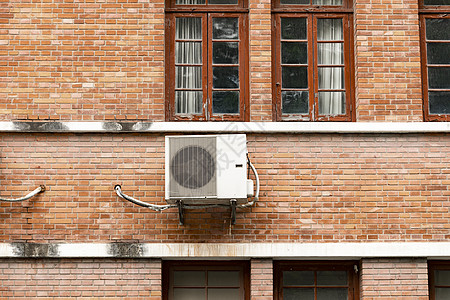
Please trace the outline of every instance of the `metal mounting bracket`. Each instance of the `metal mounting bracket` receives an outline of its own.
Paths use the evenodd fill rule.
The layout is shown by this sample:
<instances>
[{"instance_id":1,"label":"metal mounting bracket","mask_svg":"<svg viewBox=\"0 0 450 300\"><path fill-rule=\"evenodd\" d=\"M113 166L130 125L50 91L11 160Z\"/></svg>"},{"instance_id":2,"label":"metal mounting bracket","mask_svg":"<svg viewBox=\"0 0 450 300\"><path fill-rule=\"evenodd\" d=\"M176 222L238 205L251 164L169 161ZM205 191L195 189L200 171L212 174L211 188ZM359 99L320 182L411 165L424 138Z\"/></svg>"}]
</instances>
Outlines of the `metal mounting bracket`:
<instances>
[{"instance_id":1,"label":"metal mounting bracket","mask_svg":"<svg viewBox=\"0 0 450 300\"><path fill-rule=\"evenodd\" d=\"M178 208L179 220L179 225L184 225L184 209L183 204L181 200L178 200L176 203Z\"/></svg>"},{"instance_id":2,"label":"metal mounting bracket","mask_svg":"<svg viewBox=\"0 0 450 300\"><path fill-rule=\"evenodd\" d=\"M230 201L231 211L231 224L234 225L235 225L236 221L236 211L237 201L233 199L233 200Z\"/></svg>"}]
</instances>

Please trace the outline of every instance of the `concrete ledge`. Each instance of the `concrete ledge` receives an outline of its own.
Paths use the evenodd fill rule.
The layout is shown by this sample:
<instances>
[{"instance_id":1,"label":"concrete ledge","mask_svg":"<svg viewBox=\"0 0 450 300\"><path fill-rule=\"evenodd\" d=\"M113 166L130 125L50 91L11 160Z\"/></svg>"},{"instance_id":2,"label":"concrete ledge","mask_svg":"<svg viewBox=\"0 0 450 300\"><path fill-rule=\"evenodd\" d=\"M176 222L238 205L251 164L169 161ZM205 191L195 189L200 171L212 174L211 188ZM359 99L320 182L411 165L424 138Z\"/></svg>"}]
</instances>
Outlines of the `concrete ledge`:
<instances>
[{"instance_id":1,"label":"concrete ledge","mask_svg":"<svg viewBox=\"0 0 450 300\"><path fill-rule=\"evenodd\" d=\"M188 243L184 244L170 243L166 244L160 243L86 243L52 244L16 243L0 243L0 258L16 258L20 257L55 258L150 258L177 259L239 259L262 258L285 259L302 259L306 260L319 259L323 260L334 259L386 258L401 257L405 258L416 257L422 257L430 259L450 259L450 242L404 242L382 243L375 243L240 243L236 244L226 243L213 244L209 243Z\"/></svg>"},{"instance_id":2,"label":"concrete ledge","mask_svg":"<svg viewBox=\"0 0 450 300\"><path fill-rule=\"evenodd\" d=\"M0 122L0 132L31 133L41 132L46 133L152 133L250 133L299 133L394 133L446 133L450 132L450 122L420 122L402 123L374 122L370 123L360 122Z\"/></svg>"}]
</instances>

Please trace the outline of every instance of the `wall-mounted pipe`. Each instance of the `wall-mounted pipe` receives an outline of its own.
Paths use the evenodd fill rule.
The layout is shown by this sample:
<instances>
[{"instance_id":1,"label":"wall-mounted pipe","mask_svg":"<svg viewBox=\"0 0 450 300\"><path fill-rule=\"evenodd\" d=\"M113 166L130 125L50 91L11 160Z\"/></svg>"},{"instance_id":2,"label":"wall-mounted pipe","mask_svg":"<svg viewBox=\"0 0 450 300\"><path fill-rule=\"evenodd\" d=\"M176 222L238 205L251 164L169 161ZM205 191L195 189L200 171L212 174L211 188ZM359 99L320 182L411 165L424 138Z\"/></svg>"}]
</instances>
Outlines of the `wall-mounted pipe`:
<instances>
[{"instance_id":1,"label":"wall-mounted pipe","mask_svg":"<svg viewBox=\"0 0 450 300\"><path fill-rule=\"evenodd\" d=\"M0 196L0 201L14 202L18 202L27 200L35 196L36 195L45 191L45 187L46 186L42 185L40 186L25 196L20 198L13 199L5 198L1 198Z\"/></svg>"}]
</instances>

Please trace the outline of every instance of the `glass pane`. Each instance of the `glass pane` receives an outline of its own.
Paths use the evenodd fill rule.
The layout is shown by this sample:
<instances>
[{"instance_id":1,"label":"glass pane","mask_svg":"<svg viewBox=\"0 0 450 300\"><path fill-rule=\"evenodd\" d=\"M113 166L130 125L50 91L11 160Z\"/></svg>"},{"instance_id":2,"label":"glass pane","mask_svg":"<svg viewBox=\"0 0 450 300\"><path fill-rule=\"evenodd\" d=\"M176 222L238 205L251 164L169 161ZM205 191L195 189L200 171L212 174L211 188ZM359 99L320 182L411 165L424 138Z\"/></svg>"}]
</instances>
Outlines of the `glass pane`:
<instances>
[{"instance_id":1,"label":"glass pane","mask_svg":"<svg viewBox=\"0 0 450 300\"><path fill-rule=\"evenodd\" d=\"M287 286L292 285L290 286L310 285L314 285L314 272L312 271L283 271L283 286ZM307 94L307 92L297 92L300 93Z\"/></svg>"},{"instance_id":2,"label":"glass pane","mask_svg":"<svg viewBox=\"0 0 450 300\"><path fill-rule=\"evenodd\" d=\"M202 67L197 67L177 66L175 70L175 84L176 88L188 88L192 89L197 88L201 88L202 84Z\"/></svg>"},{"instance_id":3,"label":"glass pane","mask_svg":"<svg viewBox=\"0 0 450 300\"><path fill-rule=\"evenodd\" d=\"M314 289L312 288L284 288L283 291L283 300L300 300L298 299L305 300L314 300Z\"/></svg>"},{"instance_id":4,"label":"glass pane","mask_svg":"<svg viewBox=\"0 0 450 300\"><path fill-rule=\"evenodd\" d=\"M446 89L450 89L450 67L429 67L428 70L428 78L429 88Z\"/></svg>"},{"instance_id":5,"label":"glass pane","mask_svg":"<svg viewBox=\"0 0 450 300\"><path fill-rule=\"evenodd\" d=\"M176 42L175 49L175 53L176 63L179 64L201 64L202 62L202 43L200 42Z\"/></svg>"},{"instance_id":6,"label":"glass pane","mask_svg":"<svg viewBox=\"0 0 450 300\"><path fill-rule=\"evenodd\" d=\"M205 275L206 275L204 271L174 271L173 273L174 277L173 282L174 286L204 286L206 283L205 279Z\"/></svg>"},{"instance_id":7,"label":"glass pane","mask_svg":"<svg viewBox=\"0 0 450 300\"><path fill-rule=\"evenodd\" d=\"M282 42L281 45L281 59L283 64L307 64L308 57L307 48L307 43L305 42Z\"/></svg>"},{"instance_id":8,"label":"glass pane","mask_svg":"<svg viewBox=\"0 0 450 300\"><path fill-rule=\"evenodd\" d=\"M450 5L450 0L424 0L424 4L427 5Z\"/></svg>"},{"instance_id":9,"label":"glass pane","mask_svg":"<svg viewBox=\"0 0 450 300\"><path fill-rule=\"evenodd\" d=\"M307 67L282 67L282 87L285 88L307 88L308 86L308 71Z\"/></svg>"},{"instance_id":10,"label":"glass pane","mask_svg":"<svg viewBox=\"0 0 450 300\"><path fill-rule=\"evenodd\" d=\"M441 92L430 92L428 93L429 101L429 112L432 114L450 114L450 92L448 91L443 91Z\"/></svg>"},{"instance_id":11,"label":"glass pane","mask_svg":"<svg viewBox=\"0 0 450 300\"><path fill-rule=\"evenodd\" d=\"M346 288L318 288L317 291L317 300L331 300L329 299L338 300L347 300L348 298L348 289Z\"/></svg>"},{"instance_id":12,"label":"glass pane","mask_svg":"<svg viewBox=\"0 0 450 300\"><path fill-rule=\"evenodd\" d=\"M322 286L332 286L347 285L347 272L345 271L318 271L317 274L317 285Z\"/></svg>"},{"instance_id":13,"label":"glass pane","mask_svg":"<svg viewBox=\"0 0 450 300\"><path fill-rule=\"evenodd\" d=\"M227 287L235 286L239 286L239 271L209 271L208 274L208 285L211 286L229 286Z\"/></svg>"},{"instance_id":14,"label":"glass pane","mask_svg":"<svg viewBox=\"0 0 450 300\"><path fill-rule=\"evenodd\" d=\"M205 299L205 295L206 293L205 289L179 288L174 288L173 292L174 300L194 300Z\"/></svg>"},{"instance_id":15,"label":"glass pane","mask_svg":"<svg viewBox=\"0 0 450 300\"><path fill-rule=\"evenodd\" d=\"M306 27L307 23L306 18L281 18L281 39L307 40L307 29Z\"/></svg>"},{"instance_id":16,"label":"glass pane","mask_svg":"<svg viewBox=\"0 0 450 300\"><path fill-rule=\"evenodd\" d=\"M176 4L185 5L203 4L205 4L205 0L177 0L176 3Z\"/></svg>"},{"instance_id":17,"label":"glass pane","mask_svg":"<svg viewBox=\"0 0 450 300\"><path fill-rule=\"evenodd\" d=\"M239 68L237 67L213 67L213 88L239 88Z\"/></svg>"},{"instance_id":18,"label":"glass pane","mask_svg":"<svg viewBox=\"0 0 450 300\"><path fill-rule=\"evenodd\" d=\"M208 289L208 300L236 300L240 299L239 290L240 289L219 289L212 288Z\"/></svg>"},{"instance_id":19,"label":"glass pane","mask_svg":"<svg viewBox=\"0 0 450 300\"><path fill-rule=\"evenodd\" d=\"M175 91L175 114L202 114L203 95L201 91Z\"/></svg>"},{"instance_id":20,"label":"glass pane","mask_svg":"<svg viewBox=\"0 0 450 300\"><path fill-rule=\"evenodd\" d=\"M427 40L450 40L450 18L446 19L440 18L442 19L426 19L426 36Z\"/></svg>"},{"instance_id":21,"label":"glass pane","mask_svg":"<svg viewBox=\"0 0 450 300\"><path fill-rule=\"evenodd\" d=\"M193 40L195 39L200 40L202 39L202 27L201 18L176 18L176 39Z\"/></svg>"},{"instance_id":22,"label":"glass pane","mask_svg":"<svg viewBox=\"0 0 450 300\"><path fill-rule=\"evenodd\" d=\"M213 45L213 63L216 64L238 64L239 52L239 46L238 42L214 42Z\"/></svg>"},{"instance_id":23,"label":"glass pane","mask_svg":"<svg viewBox=\"0 0 450 300\"><path fill-rule=\"evenodd\" d=\"M435 291L435 300L446 300L450 299L450 288L436 288Z\"/></svg>"},{"instance_id":24,"label":"glass pane","mask_svg":"<svg viewBox=\"0 0 450 300\"><path fill-rule=\"evenodd\" d=\"M208 0L209 4L238 4L238 0Z\"/></svg>"},{"instance_id":25,"label":"glass pane","mask_svg":"<svg viewBox=\"0 0 450 300\"><path fill-rule=\"evenodd\" d=\"M345 92L319 92L319 97L318 101L319 107L319 115L336 115L345 114Z\"/></svg>"},{"instance_id":26,"label":"glass pane","mask_svg":"<svg viewBox=\"0 0 450 300\"><path fill-rule=\"evenodd\" d=\"M212 109L213 113L220 114L239 114L239 91L217 91L213 93L212 98Z\"/></svg>"},{"instance_id":27,"label":"glass pane","mask_svg":"<svg viewBox=\"0 0 450 300\"><path fill-rule=\"evenodd\" d=\"M450 271L448 270L435 270L435 285L446 285L450 286Z\"/></svg>"},{"instance_id":28,"label":"glass pane","mask_svg":"<svg viewBox=\"0 0 450 300\"><path fill-rule=\"evenodd\" d=\"M213 39L238 39L239 37L239 27L238 18L213 18Z\"/></svg>"},{"instance_id":29,"label":"glass pane","mask_svg":"<svg viewBox=\"0 0 450 300\"><path fill-rule=\"evenodd\" d=\"M450 43L434 43L430 42L428 43L427 44L427 62L430 64L450 64Z\"/></svg>"},{"instance_id":30,"label":"glass pane","mask_svg":"<svg viewBox=\"0 0 450 300\"><path fill-rule=\"evenodd\" d=\"M325 65L331 65L344 64L344 59L343 50L344 46L343 43L318 43L318 64Z\"/></svg>"},{"instance_id":31,"label":"glass pane","mask_svg":"<svg viewBox=\"0 0 450 300\"><path fill-rule=\"evenodd\" d=\"M308 114L309 110L309 93L306 91L282 91L282 114ZM288 285L287 283L284 284Z\"/></svg>"},{"instance_id":32,"label":"glass pane","mask_svg":"<svg viewBox=\"0 0 450 300\"><path fill-rule=\"evenodd\" d=\"M342 4L342 0L313 0L313 5L326 5L341 6Z\"/></svg>"},{"instance_id":33,"label":"glass pane","mask_svg":"<svg viewBox=\"0 0 450 300\"><path fill-rule=\"evenodd\" d=\"M319 67L318 69L319 89L344 89L344 68L342 67Z\"/></svg>"},{"instance_id":34,"label":"glass pane","mask_svg":"<svg viewBox=\"0 0 450 300\"><path fill-rule=\"evenodd\" d=\"M317 19L317 37L319 41L320 41L343 40L343 24L342 19Z\"/></svg>"}]
</instances>

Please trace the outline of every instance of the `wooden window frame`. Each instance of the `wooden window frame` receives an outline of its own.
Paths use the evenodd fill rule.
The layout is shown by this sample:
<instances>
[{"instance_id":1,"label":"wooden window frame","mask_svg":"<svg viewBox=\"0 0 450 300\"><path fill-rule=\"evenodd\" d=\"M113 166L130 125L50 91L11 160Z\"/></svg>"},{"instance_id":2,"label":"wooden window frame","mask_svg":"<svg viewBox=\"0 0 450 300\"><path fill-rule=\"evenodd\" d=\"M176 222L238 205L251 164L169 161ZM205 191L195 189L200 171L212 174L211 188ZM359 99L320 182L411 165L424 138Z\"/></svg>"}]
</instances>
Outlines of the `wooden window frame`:
<instances>
[{"instance_id":1,"label":"wooden window frame","mask_svg":"<svg viewBox=\"0 0 450 300\"><path fill-rule=\"evenodd\" d=\"M250 300L250 265L249 261L164 261L162 265L162 300L171 300L170 295L170 291L172 288L172 282L173 271L182 270L190 271L191 270L215 270L222 271L235 270L241 272L240 277L240 282L243 296L243 300Z\"/></svg>"},{"instance_id":2,"label":"wooden window frame","mask_svg":"<svg viewBox=\"0 0 450 300\"><path fill-rule=\"evenodd\" d=\"M248 16L248 0L238 0L238 5L176 5L174 0L166 0L165 45L165 117L166 121L173 121L177 120L188 121L249 121L250 116L249 111L249 48L248 35L249 31ZM175 114L175 34L176 30L175 25L175 19L178 17L198 17L202 18L202 42L207 43L207 47L202 46L202 81L203 101L202 114L197 115L191 114ZM213 88L212 79L212 70L213 66L212 59L212 18L228 18L238 18L239 22L239 60L238 64L239 70L239 89L239 113L235 114L213 114L212 109L212 92Z\"/></svg>"},{"instance_id":3,"label":"wooden window frame","mask_svg":"<svg viewBox=\"0 0 450 300\"><path fill-rule=\"evenodd\" d=\"M434 18L436 19L445 18L450 19L450 5L425 5L423 0L419 0L420 26L420 35L421 63L422 77L423 105L424 121L442 121L446 122L450 121L450 114L430 114L429 110L428 91L429 93L428 78L428 70L427 51L426 28L426 19L430 19Z\"/></svg>"},{"instance_id":4,"label":"wooden window frame","mask_svg":"<svg viewBox=\"0 0 450 300\"><path fill-rule=\"evenodd\" d=\"M273 119L277 121L355 121L354 100L354 89L355 83L354 72L353 26L353 13L351 0L344 0L341 6L294 5L286 5L280 4L280 0L272 1L273 23L272 47L273 57L272 65L273 67L273 79L272 83L273 97ZM319 115L318 100L316 97L318 90L318 65L315 61L317 50L317 20L323 18L341 18L343 22L344 67L345 88L346 102L346 115ZM308 114L282 114L281 83L281 27L280 22L281 18L291 18L307 18L308 66L308 80L309 102L309 110Z\"/></svg>"},{"instance_id":5,"label":"wooden window frame","mask_svg":"<svg viewBox=\"0 0 450 300\"><path fill-rule=\"evenodd\" d=\"M450 271L450 261L429 261L428 264L428 278L429 294L430 300L435 300L435 288L441 286L436 286L435 284L435 280L434 271L437 270L446 270ZM450 288L450 284L449 286L444 286Z\"/></svg>"},{"instance_id":6,"label":"wooden window frame","mask_svg":"<svg viewBox=\"0 0 450 300\"><path fill-rule=\"evenodd\" d=\"M359 299L359 277L357 271L360 265L358 261L277 261L274 265L274 300L283 300L282 295L283 288L282 284L283 280L283 271L348 271L348 300L355 300ZM318 285L314 285L315 290Z\"/></svg>"}]
</instances>

